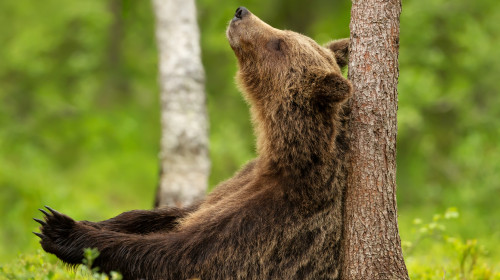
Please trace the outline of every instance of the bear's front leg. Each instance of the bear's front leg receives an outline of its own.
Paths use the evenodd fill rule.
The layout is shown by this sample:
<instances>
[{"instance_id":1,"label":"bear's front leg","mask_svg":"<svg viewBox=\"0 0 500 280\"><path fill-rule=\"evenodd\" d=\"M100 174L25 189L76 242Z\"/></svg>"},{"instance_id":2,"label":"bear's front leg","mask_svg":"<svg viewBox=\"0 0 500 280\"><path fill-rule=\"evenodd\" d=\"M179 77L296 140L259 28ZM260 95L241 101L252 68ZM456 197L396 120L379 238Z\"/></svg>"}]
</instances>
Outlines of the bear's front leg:
<instances>
[{"instance_id":1,"label":"bear's front leg","mask_svg":"<svg viewBox=\"0 0 500 280\"><path fill-rule=\"evenodd\" d=\"M82 263L83 257L83 250L90 246L86 246L81 238L86 226L73 220L73 219L46 206L45 207L51 212L49 213L42 209L38 209L45 215L44 220L34 219L36 221L41 224L40 229L41 233L33 232L41 239L40 243L45 251L53 254L65 262L71 264L78 264Z\"/></svg>"},{"instance_id":2,"label":"bear's front leg","mask_svg":"<svg viewBox=\"0 0 500 280\"><path fill-rule=\"evenodd\" d=\"M199 208L200 203L196 203L190 206L182 208L177 208L173 207L169 208L163 208L151 210L134 210L123 213L113 218L100 222L80 221L79 223L101 230L105 230L130 234L148 234L158 232L167 232L173 230L178 225L180 220L191 213L195 211Z\"/></svg>"},{"instance_id":3,"label":"bear's front leg","mask_svg":"<svg viewBox=\"0 0 500 280\"><path fill-rule=\"evenodd\" d=\"M179 256L174 255L179 246L186 243L187 236L178 234L174 236L168 233L154 233L145 235L124 233L95 228L84 223L75 221L69 217L48 207L50 213L44 210L39 210L45 215L44 220L34 219L41 224L40 233L34 233L41 238L40 243L46 252L54 254L65 263L74 265L81 264L84 256L82 251L86 248L96 248L101 253L94 261L93 265L103 272L117 271L121 273L125 279L186 279L190 277L174 277L175 273L180 273L177 267Z\"/></svg>"}]
</instances>

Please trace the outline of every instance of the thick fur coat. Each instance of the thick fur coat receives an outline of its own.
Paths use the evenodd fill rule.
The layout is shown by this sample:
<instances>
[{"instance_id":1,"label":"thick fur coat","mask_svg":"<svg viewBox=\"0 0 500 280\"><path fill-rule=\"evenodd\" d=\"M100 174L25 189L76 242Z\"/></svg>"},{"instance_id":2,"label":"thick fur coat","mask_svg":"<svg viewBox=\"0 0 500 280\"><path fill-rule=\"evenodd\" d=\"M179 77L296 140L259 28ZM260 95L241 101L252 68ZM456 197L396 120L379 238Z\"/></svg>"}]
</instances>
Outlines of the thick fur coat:
<instances>
[{"instance_id":1,"label":"thick fur coat","mask_svg":"<svg viewBox=\"0 0 500 280\"><path fill-rule=\"evenodd\" d=\"M96 248L101 252L94 265L106 272L113 270L121 272L126 279L337 279L339 274L343 195L345 182L344 161L347 142L344 137L341 119L343 102L351 95L351 84L342 76L340 66L347 64L348 40L335 41L324 47L305 36L294 32L274 29L244 8L239 7L227 30L228 41L237 58L239 67L237 80L250 106L257 137L258 157L249 163L231 179L219 185L204 201L186 208L171 208L129 211L103 222L75 221L67 216L49 208L44 220L35 219L41 224L39 235L43 249L70 264L79 264L83 260L83 248Z\"/></svg>"}]
</instances>

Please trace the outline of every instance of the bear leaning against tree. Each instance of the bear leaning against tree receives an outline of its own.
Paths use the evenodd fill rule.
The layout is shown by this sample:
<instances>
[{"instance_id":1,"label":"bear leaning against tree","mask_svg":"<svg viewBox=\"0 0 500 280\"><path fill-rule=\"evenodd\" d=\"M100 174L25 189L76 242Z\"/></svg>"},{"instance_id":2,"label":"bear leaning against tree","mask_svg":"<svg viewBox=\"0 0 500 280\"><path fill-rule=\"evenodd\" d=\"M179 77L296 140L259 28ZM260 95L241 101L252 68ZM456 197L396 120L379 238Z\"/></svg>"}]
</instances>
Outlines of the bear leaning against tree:
<instances>
[{"instance_id":1,"label":"bear leaning against tree","mask_svg":"<svg viewBox=\"0 0 500 280\"><path fill-rule=\"evenodd\" d=\"M77 221L48 207L51 213L44 211L45 221L36 219L41 225L39 235L43 249L70 264L82 263L84 248L97 248L101 253L93 264L105 272L118 271L127 279L338 279L340 272L340 252L342 224L342 205L345 181L344 160L347 144L341 119L344 101L351 95L351 84L342 76L340 67L347 64L348 40L333 41L324 48L308 37L294 32L274 29L244 8L239 7L227 30L228 40L237 58L239 67L237 79L251 108L257 139L258 157L249 163L231 179L222 183L203 201L189 207L131 211L102 222Z\"/></svg>"}]
</instances>

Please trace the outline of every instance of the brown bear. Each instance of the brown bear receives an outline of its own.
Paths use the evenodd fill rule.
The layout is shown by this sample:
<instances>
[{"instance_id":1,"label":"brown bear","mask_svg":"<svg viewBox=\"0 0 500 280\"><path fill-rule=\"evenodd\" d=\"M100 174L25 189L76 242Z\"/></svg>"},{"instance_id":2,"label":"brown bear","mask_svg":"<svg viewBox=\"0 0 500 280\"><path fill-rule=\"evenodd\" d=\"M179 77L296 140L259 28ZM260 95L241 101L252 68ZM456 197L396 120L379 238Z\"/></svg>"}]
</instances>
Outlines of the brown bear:
<instances>
[{"instance_id":1,"label":"brown bear","mask_svg":"<svg viewBox=\"0 0 500 280\"><path fill-rule=\"evenodd\" d=\"M343 195L345 182L344 161L347 144L340 119L343 103L351 95L351 84L342 76L340 66L346 65L348 40L334 41L324 48L306 36L290 31L283 31L271 27L241 6L228 26L227 36L237 58L239 67L237 78L250 105L257 136L258 157L242 169L236 176L222 184L202 202L184 209L172 208L131 211L102 222L75 221L69 217L49 208L50 213L43 210L45 220L34 219L41 224L39 236L44 250L54 254L66 263L77 264L82 262L84 248L96 248L101 252L94 264L105 272L118 271L127 279L337 279L339 274Z\"/></svg>"}]
</instances>

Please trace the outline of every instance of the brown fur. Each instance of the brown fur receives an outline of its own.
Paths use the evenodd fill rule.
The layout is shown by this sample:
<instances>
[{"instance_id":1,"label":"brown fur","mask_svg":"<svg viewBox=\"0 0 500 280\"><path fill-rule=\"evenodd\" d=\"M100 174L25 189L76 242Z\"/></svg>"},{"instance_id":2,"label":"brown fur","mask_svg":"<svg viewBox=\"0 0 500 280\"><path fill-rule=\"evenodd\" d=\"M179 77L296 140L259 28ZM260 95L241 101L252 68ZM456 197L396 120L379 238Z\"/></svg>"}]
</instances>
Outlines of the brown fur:
<instances>
[{"instance_id":1,"label":"brown fur","mask_svg":"<svg viewBox=\"0 0 500 280\"><path fill-rule=\"evenodd\" d=\"M289 31L274 29L246 10L240 8L228 27L227 36L238 60L239 68L237 78L250 105L257 134L258 158L251 162L234 177L223 183L201 203L185 209L166 208L149 211L130 211L101 223L76 222L67 216L54 211L47 213L41 227L41 244L44 249L70 264L81 263L83 248L96 247L101 253L94 264L105 271L118 270L128 279L337 279L339 274L339 266L344 176L343 165L347 142L342 131L343 126L339 119L343 102L351 93L350 83L341 76L335 44L328 49L320 46L308 37Z\"/></svg>"},{"instance_id":2,"label":"brown fur","mask_svg":"<svg viewBox=\"0 0 500 280\"><path fill-rule=\"evenodd\" d=\"M341 68L347 66L348 62L349 43L350 43L349 39L340 39L331 42L326 45L327 48L334 52L337 63Z\"/></svg>"}]
</instances>

